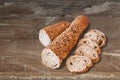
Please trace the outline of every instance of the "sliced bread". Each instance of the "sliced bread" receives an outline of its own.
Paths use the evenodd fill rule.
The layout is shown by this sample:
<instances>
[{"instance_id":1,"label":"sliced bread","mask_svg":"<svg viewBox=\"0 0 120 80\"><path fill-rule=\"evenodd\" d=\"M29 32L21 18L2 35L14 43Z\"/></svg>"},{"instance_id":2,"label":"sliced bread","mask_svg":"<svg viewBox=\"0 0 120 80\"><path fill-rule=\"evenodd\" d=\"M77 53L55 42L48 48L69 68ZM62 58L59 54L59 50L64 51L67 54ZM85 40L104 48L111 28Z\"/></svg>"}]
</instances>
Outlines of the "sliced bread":
<instances>
[{"instance_id":1,"label":"sliced bread","mask_svg":"<svg viewBox=\"0 0 120 80\"><path fill-rule=\"evenodd\" d=\"M86 45L92 48L93 48L99 55L101 50L97 43L88 38L84 38L80 40L78 44L78 48L79 47L83 45Z\"/></svg>"},{"instance_id":2,"label":"sliced bread","mask_svg":"<svg viewBox=\"0 0 120 80\"><path fill-rule=\"evenodd\" d=\"M74 55L70 57L69 57L66 62L66 65L69 71L75 73L82 73L88 71L88 68L92 66L93 64L90 58L89 58L85 56Z\"/></svg>"},{"instance_id":3,"label":"sliced bread","mask_svg":"<svg viewBox=\"0 0 120 80\"><path fill-rule=\"evenodd\" d=\"M75 52L76 55L84 56L88 57L94 62L98 62L99 60L99 56L97 52L93 49L85 45L81 45L83 46L78 47Z\"/></svg>"},{"instance_id":4,"label":"sliced bread","mask_svg":"<svg viewBox=\"0 0 120 80\"><path fill-rule=\"evenodd\" d=\"M103 32L99 33L101 32L95 29L92 29L86 33L84 37L87 38L88 38L94 41L101 47L103 47L105 44L106 39L104 35L104 37L100 35L103 35L101 33Z\"/></svg>"}]
</instances>

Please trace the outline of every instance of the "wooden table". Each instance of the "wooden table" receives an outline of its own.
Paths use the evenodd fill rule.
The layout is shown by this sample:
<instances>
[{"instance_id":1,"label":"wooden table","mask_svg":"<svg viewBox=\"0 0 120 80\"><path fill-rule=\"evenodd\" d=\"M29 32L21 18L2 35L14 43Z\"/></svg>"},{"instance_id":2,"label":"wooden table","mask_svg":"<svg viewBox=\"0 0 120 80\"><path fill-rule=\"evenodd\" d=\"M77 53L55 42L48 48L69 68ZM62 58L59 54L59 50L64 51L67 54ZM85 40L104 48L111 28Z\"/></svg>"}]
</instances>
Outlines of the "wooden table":
<instances>
[{"instance_id":1,"label":"wooden table","mask_svg":"<svg viewBox=\"0 0 120 80\"><path fill-rule=\"evenodd\" d=\"M31 79L36 80L40 79L41 80L47 80L45 79L55 80L59 79L59 80L63 79L68 80L100 80L120 80L120 2L117 0L107 0L108 2L104 0L51 0L46 1L42 0L14 0L8 1L10 0L3 0L5 1L0 1L0 80L12 80L10 79L19 80L27 80ZM107 38L107 45L102 49L100 62L96 64L86 73L78 75L73 74L68 71L66 67L64 62L62 66L59 70L51 70L47 68L41 64L41 58L40 54L44 47L40 44L38 37L39 30L45 26L49 25L62 20L66 20L71 22L76 16L81 15L79 14L84 14L88 16L90 20L90 24L89 29L91 28L95 28L100 30L106 34ZM87 30L85 32L89 30L87 28ZM110 2L113 1L115 2Z\"/></svg>"}]
</instances>

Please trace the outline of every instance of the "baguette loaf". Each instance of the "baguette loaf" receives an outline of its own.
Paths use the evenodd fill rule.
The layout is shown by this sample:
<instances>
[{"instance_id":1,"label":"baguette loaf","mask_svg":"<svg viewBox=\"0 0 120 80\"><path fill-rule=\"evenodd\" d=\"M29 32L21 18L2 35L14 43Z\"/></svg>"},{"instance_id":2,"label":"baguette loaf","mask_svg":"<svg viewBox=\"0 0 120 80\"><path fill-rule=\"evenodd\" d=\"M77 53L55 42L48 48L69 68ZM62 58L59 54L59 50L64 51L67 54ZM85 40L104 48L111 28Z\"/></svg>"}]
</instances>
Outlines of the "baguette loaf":
<instances>
[{"instance_id":1,"label":"baguette loaf","mask_svg":"<svg viewBox=\"0 0 120 80\"><path fill-rule=\"evenodd\" d=\"M70 57L67 59L66 65L69 71L75 73L82 73L88 71L88 68L92 66L93 64L90 58L89 58L85 56L74 55Z\"/></svg>"},{"instance_id":2,"label":"baguette loaf","mask_svg":"<svg viewBox=\"0 0 120 80\"><path fill-rule=\"evenodd\" d=\"M60 34L67 28L68 28L70 23L66 21L63 21L59 22L55 24L48 26L44 28L39 31L39 39L42 45L46 47L47 46L54 40L52 39L54 39Z\"/></svg>"},{"instance_id":3,"label":"baguette loaf","mask_svg":"<svg viewBox=\"0 0 120 80\"><path fill-rule=\"evenodd\" d=\"M95 50L99 55L100 53L100 48L97 43L88 38L84 38L80 40L78 44L78 48L79 47L83 45L86 45L90 47Z\"/></svg>"},{"instance_id":4,"label":"baguette loaf","mask_svg":"<svg viewBox=\"0 0 120 80\"><path fill-rule=\"evenodd\" d=\"M48 47L43 50L41 54L42 58L42 63L46 66L52 69L54 69L59 68L64 58L65 59L69 53L76 44L79 38L79 37L84 30L85 30L89 23L89 21L87 17L85 16L81 16L83 15L79 16L76 18L75 19L70 25L69 28L68 28L57 37L56 37ZM46 55L48 56L46 59ZM49 56L49 60L48 58Z\"/></svg>"}]
</instances>

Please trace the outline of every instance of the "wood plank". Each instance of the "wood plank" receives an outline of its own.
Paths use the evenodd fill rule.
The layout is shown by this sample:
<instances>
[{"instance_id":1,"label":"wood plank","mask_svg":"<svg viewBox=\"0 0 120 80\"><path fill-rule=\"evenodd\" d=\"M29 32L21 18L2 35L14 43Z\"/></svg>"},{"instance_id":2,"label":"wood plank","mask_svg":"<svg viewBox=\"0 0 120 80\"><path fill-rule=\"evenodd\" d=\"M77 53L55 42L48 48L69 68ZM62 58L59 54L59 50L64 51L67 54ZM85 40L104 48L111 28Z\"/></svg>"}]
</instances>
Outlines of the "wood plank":
<instances>
[{"instance_id":1,"label":"wood plank","mask_svg":"<svg viewBox=\"0 0 120 80\"><path fill-rule=\"evenodd\" d=\"M26 1L22 0L17 1L15 0L10 0L12 1L6 0L1 1L3 0L0 1L3 2L13 2L17 3L22 2L27 4L28 3L39 3L41 5L50 5L48 4L53 5L67 5L71 4L75 5L76 4L80 4L93 3L95 1L93 0L80 0L82 1L76 0L78 1L70 0L69 1L63 0L46 0L48 1L40 0L24 0Z\"/></svg>"},{"instance_id":2,"label":"wood plank","mask_svg":"<svg viewBox=\"0 0 120 80\"><path fill-rule=\"evenodd\" d=\"M76 1L72 0L67 1L65 0L46 0L48 1L40 0L24 0L26 1L22 0L17 1L15 0L1 0L0 2L6 3L5 2L7 3L8 2L20 3L24 4L31 3L37 3L47 5L51 4L49 5L56 5L54 4L59 5L70 5L72 2L73 4L72 5L74 5L79 4L77 5L82 4L90 3L89 4L91 3L95 5L96 4L100 4L106 1L115 2L119 2L119 0L79 0L81 1L77 0Z\"/></svg>"},{"instance_id":3,"label":"wood plank","mask_svg":"<svg viewBox=\"0 0 120 80\"><path fill-rule=\"evenodd\" d=\"M4 64L11 64L16 63L17 66L19 64L31 66L33 67L34 66L37 70L37 68L41 70L42 68L45 72L48 71L50 73L63 72L68 73L68 72L65 66L61 68L64 68L59 70L60 71L56 70L48 70L48 68L44 67L41 63L40 56L41 50L42 52L43 46L38 42L40 41L36 39L35 41L35 39L29 40L30 39L26 40L22 40L18 39L18 40L16 39L13 44L12 44L7 48L4 49L7 50L8 50L9 47L13 46L10 51L10 48L8 53L7 51L6 54L2 55L1 56L2 61L6 61L1 63ZM115 72L113 71L117 72L117 70L119 73L119 70L118 70L113 66L111 66L112 64L117 65L118 65L119 69L120 68L120 65L116 63L120 61L119 57L107 56L103 56L102 54L102 60L91 69L91 71L95 72L99 72L103 71L108 72ZM3 45L6 46L9 44L10 43L6 43L6 45L5 44L1 45L2 47ZM6 70L12 67L9 66L5 66L8 67L5 71L8 71ZM105 66L107 69L104 70ZM4 43L6 42L5 40ZM14 43L14 47L13 45ZM104 52L103 53L104 55Z\"/></svg>"},{"instance_id":4,"label":"wood plank","mask_svg":"<svg viewBox=\"0 0 120 80\"><path fill-rule=\"evenodd\" d=\"M89 8L91 10L92 6L97 7L98 10L103 8L98 8L100 4L101 5L103 5L105 1L106 0L76 0L78 1L70 0L69 1L63 0L52 0L54 1L48 0L49 1L41 0L18 0L20 1L14 0L6 0L2 1L2 0L0 2L0 56L0 78L1 80L18 79L24 80L25 79L31 79L36 80L40 79L44 80L48 79L53 80L65 79L66 80L87 80L85 79L94 80L120 80L120 63L119 65L120 59L120 37L119 39L120 33L120 9L119 11L120 4L118 0L107 0L108 1L112 1L116 2L117 1L117 3L108 3L104 5L108 7L108 4L111 4L107 10L102 12L89 14L86 14L84 9ZM87 73L78 75L73 74L68 71L65 65L65 60L64 62L61 67L61 68L57 70L53 70L49 69L43 65L42 65L41 61L41 57L40 54L44 48L40 43L38 39L38 34L40 29L46 26L62 20L66 20L71 22L76 16L80 15L81 14L85 14L89 17L90 21L90 25L88 29L83 33L85 33L91 28L95 28L100 30L106 34L107 38L107 44L103 49L101 53L101 58L100 62L95 64Z\"/></svg>"},{"instance_id":5,"label":"wood plank","mask_svg":"<svg viewBox=\"0 0 120 80\"><path fill-rule=\"evenodd\" d=\"M61 1L60 2L56 0L52 2L53 1L47 1L47 3L43 3L46 1L42 1L40 0L40 3L39 0L37 4L37 2L33 2L29 4L20 3L18 4L13 2L12 5L4 6L0 7L0 16L14 16L12 17L17 16L17 17L19 16L28 17L32 16L39 17L44 16L44 17L48 16L46 17L51 16L58 16L63 17L67 15L69 15L73 16L81 14L85 14L86 13L82 11L87 8L91 8L93 4L97 4L99 3L99 5L97 6L102 5L100 2L102 2L104 4L103 2L106 2L103 0L103 1L99 1L99 0L94 2L94 0L93 1L91 0L84 1L86 0L78 1L73 1L71 0L70 3L67 1L62 0L64 1L59 0ZM105 16L110 15L115 16L119 16L120 12L119 9L119 3L110 2L107 2L109 3L104 5L108 7L109 7L108 10L107 10L104 12L96 15ZM57 5L58 2L61 5ZM99 10L98 8L98 11L102 9L101 7ZM63 3L68 3L66 4ZM76 5L73 4L78 4ZM108 4L110 3L110 5ZM117 6L118 8L116 8ZM114 8L114 12L113 10Z\"/></svg>"},{"instance_id":6,"label":"wood plank","mask_svg":"<svg viewBox=\"0 0 120 80\"><path fill-rule=\"evenodd\" d=\"M50 21L48 20L49 21L46 20L50 18L43 18L35 18L31 19L33 18L29 19L31 20L24 18L17 19L16 17L15 19L13 18L1 19L2 24L8 24L10 24L6 26L6 25L3 26L3 25L0 27L0 38L3 39L29 39L27 38L31 39L35 39L34 38L38 39L38 35L39 31L42 27L46 26L45 24ZM90 20L91 24L89 28L96 28L102 31L106 34L107 38L107 46L109 47L105 47L104 51L111 51L113 52L115 50L119 50L120 46L120 43L117 42L120 42L120 37L119 39L120 33L120 26L119 28L120 22L119 24L120 18L118 17L114 17L111 19L112 18L108 16L104 17L88 16ZM63 20L69 20L69 21L73 19L73 17L68 17L60 18L58 17L49 23L49 24L55 23L56 21ZM30 20L25 22L21 20ZM87 29L85 32L88 31ZM32 21L32 25L31 23ZM28 24L29 23L31 24ZM110 24L111 23L113 24ZM12 26L9 26L10 25Z\"/></svg>"}]
</instances>

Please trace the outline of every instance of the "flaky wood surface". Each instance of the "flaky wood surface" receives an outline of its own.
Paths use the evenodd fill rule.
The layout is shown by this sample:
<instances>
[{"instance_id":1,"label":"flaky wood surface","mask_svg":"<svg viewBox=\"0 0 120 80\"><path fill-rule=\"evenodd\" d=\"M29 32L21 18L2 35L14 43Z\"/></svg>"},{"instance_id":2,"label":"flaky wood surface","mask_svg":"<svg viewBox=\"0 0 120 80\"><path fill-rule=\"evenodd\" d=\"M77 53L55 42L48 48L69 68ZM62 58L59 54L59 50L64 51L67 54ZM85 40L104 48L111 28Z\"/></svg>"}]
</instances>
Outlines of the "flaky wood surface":
<instances>
[{"instance_id":1,"label":"flaky wood surface","mask_svg":"<svg viewBox=\"0 0 120 80\"><path fill-rule=\"evenodd\" d=\"M49 3L44 0L28 0L18 0L20 1L14 0L10 1L6 0L2 1L0 1L0 50L0 76L1 80L18 79L18 78L22 80L28 79L32 79L34 80L39 79L39 78L44 80L49 79L54 80L59 79L74 80L81 80L79 79L86 80L86 79L93 80L120 80L120 63L119 65L120 59L120 12L119 8L120 6L120 2L117 0L106 0L109 1L118 1L117 3L113 3L109 2L104 4L105 0L68 0L70 1L64 0L55 0L51 1L49 0ZM90 20L90 27L88 28L95 28L100 30L106 34L107 38L107 44L103 49L101 53L101 59L99 63L95 64L95 66L90 69L90 71L84 74L80 75L75 75L71 73L66 69L65 62L62 65L61 69L57 70L51 70L42 65L41 62L40 54L44 47L41 45L38 38L39 30L45 26L52 24L61 20L66 20L71 21L77 16L86 12L83 10L89 7L91 12L94 7L94 5L97 6L97 7L98 13L97 13L87 14ZM107 5L109 5L109 7L106 11L98 12L102 9L105 9ZM98 6L100 4L105 7ZM89 13L89 10L87 10L88 12ZM87 32L88 30L84 31Z\"/></svg>"}]
</instances>

